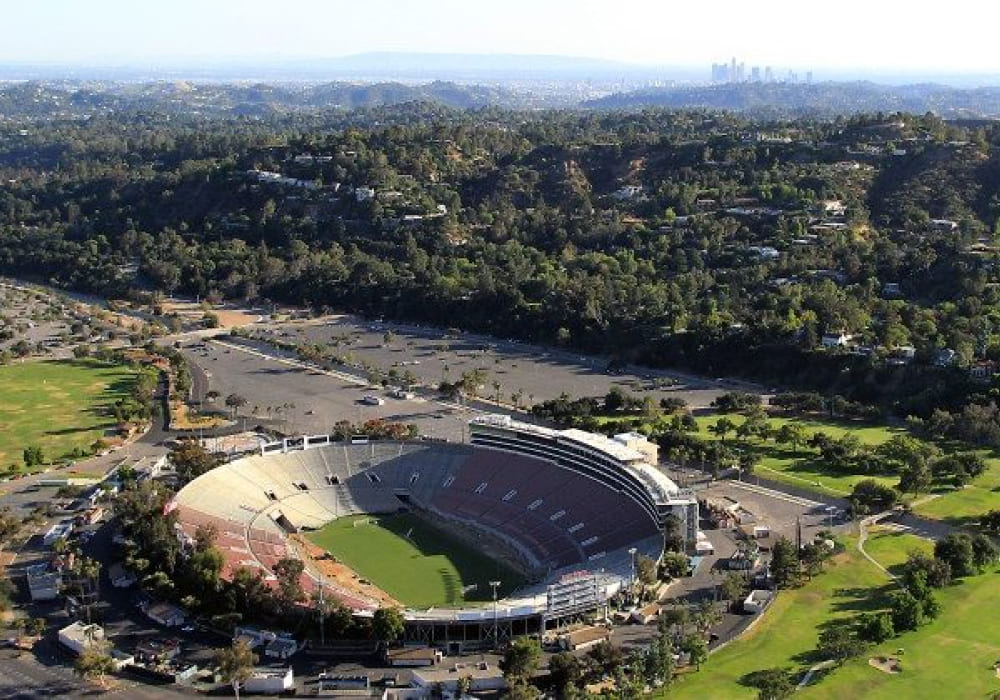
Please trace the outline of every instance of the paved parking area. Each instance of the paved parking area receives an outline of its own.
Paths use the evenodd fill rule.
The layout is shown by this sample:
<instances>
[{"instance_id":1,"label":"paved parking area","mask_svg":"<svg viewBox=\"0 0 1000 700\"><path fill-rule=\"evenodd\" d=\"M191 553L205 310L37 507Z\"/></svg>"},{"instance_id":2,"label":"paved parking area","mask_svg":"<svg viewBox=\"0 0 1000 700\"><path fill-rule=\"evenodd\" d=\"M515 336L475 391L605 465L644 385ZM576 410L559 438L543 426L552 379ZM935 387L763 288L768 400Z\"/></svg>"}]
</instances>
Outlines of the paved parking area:
<instances>
[{"instance_id":1,"label":"paved parking area","mask_svg":"<svg viewBox=\"0 0 1000 700\"><path fill-rule=\"evenodd\" d=\"M695 377L678 372L630 367L620 374L607 374L607 358L593 357L507 340L416 325L364 320L354 316L342 315L300 323L267 323L256 326L265 334L281 340L335 345L334 352L363 360L385 372L394 368L399 372L410 372L422 383L435 386L443 380L456 381L465 372L481 368L487 375L484 392L492 397L494 381L501 382L501 400L510 403L512 394L520 391L523 404L528 404L555 398L564 393L574 397L606 394L614 385L636 394L648 393L657 398L676 396L685 399L692 408L705 407L718 395L738 387L752 390L758 387ZM388 331L389 343L384 342Z\"/></svg>"},{"instance_id":2,"label":"paved parking area","mask_svg":"<svg viewBox=\"0 0 1000 700\"><path fill-rule=\"evenodd\" d=\"M456 441L462 440L465 421L472 416L460 407L419 397L409 400L388 397L384 391L368 389L363 383L346 379L341 376L282 363L279 354L269 350L270 358L252 349L209 342L182 350L190 362L204 372L208 388L219 392L218 408L224 410L224 400L230 393L247 397L248 403L241 412L249 426L257 422L274 425L286 432L303 432L317 434L329 431L336 422L342 420L359 423L375 418L417 425L421 434ZM365 405L361 400L367 394L375 394L384 399L382 406Z\"/></svg>"}]
</instances>

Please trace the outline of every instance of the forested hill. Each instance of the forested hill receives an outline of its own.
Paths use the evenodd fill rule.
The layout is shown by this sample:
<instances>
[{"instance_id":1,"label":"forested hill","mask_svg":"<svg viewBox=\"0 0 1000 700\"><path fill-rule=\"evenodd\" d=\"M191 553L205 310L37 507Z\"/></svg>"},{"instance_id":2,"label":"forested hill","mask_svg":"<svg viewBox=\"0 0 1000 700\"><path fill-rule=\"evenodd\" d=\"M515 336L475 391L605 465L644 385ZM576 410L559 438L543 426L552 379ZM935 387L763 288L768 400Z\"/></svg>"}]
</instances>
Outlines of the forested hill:
<instances>
[{"instance_id":1,"label":"forested hill","mask_svg":"<svg viewBox=\"0 0 1000 700\"><path fill-rule=\"evenodd\" d=\"M417 102L430 102L454 108L477 108L495 104L514 108L525 103L527 96L502 88L439 81L417 84L390 82L363 83L343 82L298 85L198 83L175 81L147 83L47 83L35 82L0 84L0 119L41 118L76 118L121 111L142 111L219 116L268 116L292 112L314 112L333 109L345 110Z\"/></svg>"},{"instance_id":2,"label":"forested hill","mask_svg":"<svg viewBox=\"0 0 1000 700\"><path fill-rule=\"evenodd\" d=\"M592 108L630 109L651 107L720 109L760 113L827 116L850 113L903 111L921 114L929 112L948 118L994 118L1000 116L1000 88L962 89L939 85L886 86L867 82L825 82L814 84L767 83L750 83L652 88L616 94L588 101L583 105Z\"/></svg>"},{"instance_id":3,"label":"forested hill","mask_svg":"<svg viewBox=\"0 0 1000 700\"><path fill-rule=\"evenodd\" d=\"M952 423L955 432L976 425L972 438L1000 442L1000 415L991 378L1000 366L1000 125L903 114L769 121L720 112L647 110L640 113L463 111L423 103L350 112L300 113L249 118L122 111L83 119L10 119L0 123L0 272L118 296L180 292L204 298L281 301L454 326L601 353L622 361L686 367L713 376L735 374L836 393L906 415L933 416L935 410L979 412Z\"/></svg>"}]
</instances>

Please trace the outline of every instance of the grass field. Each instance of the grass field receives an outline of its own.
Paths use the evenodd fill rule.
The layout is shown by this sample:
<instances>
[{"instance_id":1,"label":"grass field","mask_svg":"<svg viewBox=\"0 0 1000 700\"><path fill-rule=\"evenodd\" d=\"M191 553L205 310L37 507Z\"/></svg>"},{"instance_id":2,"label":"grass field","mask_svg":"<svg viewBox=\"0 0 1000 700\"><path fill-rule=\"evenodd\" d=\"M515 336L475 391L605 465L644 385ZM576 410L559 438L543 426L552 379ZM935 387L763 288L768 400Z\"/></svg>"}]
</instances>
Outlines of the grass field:
<instances>
[{"instance_id":1,"label":"grass field","mask_svg":"<svg viewBox=\"0 0 1000 700\"><path fill-rule=\"evenodd\" d=\"M755 698L757 691L745 683L744 676L755 671L776 667L784 667L804 673L809 666L821 660L814 654L822 624L834 618L854 615L877 606L877 600L871 594L890 585L887 576L864 558L855 550L855 540L850 540L847 551L836 556L825 572L800 588L780 593L758 625L740 639L711 656L700 672L684 674L670 689L669 697L698 698Z\"/></svg>"},{"instance_id":2,"label":"grass field","mask_svg":"<svg viewBox=\"0 0 1000 700\"><path fill-rule=\"evenodd\" d=\"M383 516L359 516L339 519L308 536L311 541L330 552L356 572L407 606L419 608L462 605L493 600L489 580L501 580L500 596L511 591L522 583L521 577L517 573L411 514L404 514ZM464 594L463 589L474 584L477 589ZM372 524L354 524L369 519Z\"/></svg>"},{"instance_id":3,"label":"grass field","mask_svg":"<svg viewBox=\"0 0 1000 700\"><path fill-rule=\"evenodd\" d=\"M914 509L917 513L929 518L943 520L955 525L967 525L976 521L985 512L995 509L1000 509L1000 460L994 451L983 450L979 453L986 459L987 470L969 485L961 489L941 493L937 498L923 502Z\"/></svg>"},{"instance_id":4,"label":"grass field","mask_svg":"<svg viewBox=\"0 0 1000 700\"><path fill-rule=\"evenodd\" d=\"M998 576L995 571L966 579L937 593L943 612L937 620L867 651L864 655L824 674L795 694L804 698L950 698L987 697L1000 690L1000 682L991 666L1000 658L1000 617L994 614ZM686 674L671 688L670 697L727 698L755 698L757 692L740 681L751 671L779 667L794 670L798 676L819 659L814 652L818 634L826 621L879 607L885 592L892 589L884 574L857 553L853 539L847 552L838 556L831 568L801 588L782 593L756 628L739 640L711 656L701 672ZM931 551L932 543L912 535L877 529L872 532L865 549L890 570L897 570L912 550ZM897 675L884 674L867 664L872 656L894 654L902 648L903 672Z\"/></svg>"},{"instance_id":5,"label":"grass field","mask_svg":"<svg viewBox=\"0 0 1000 700\"><path fill-rule=\"evenodd\" d=\"M0 366L0 469L12 464L22 466L22 450L29 445L41 445L45 460L51 462L67 456L76 448L88 451L93 442L104 435L106 429L114 424L114 418L104 410L129 392L135 375L133 370L123 366L108 366L88 360L27 362Z\"/></svg>"},{"instance_id":6,"label":"grass field","mask_svg":"<svg viewBox=\"0 0 1000 700\"><path fill-rule=\"evenodd\" d=\"M757 439L750 441L751 447L762 457L757 469L760 476L784 482L796 486L840 496L848 494L856 483L871 476L843 474L829 469L820 459L817 451L802 444L797 452L790 447L770 441L763 443ZM895 434L906 431L888 427L772 416L767 421L776 429L787 423L796 423L804 428L808 437L817 432L823 432L835 439L851 433L864 444L877 445L887 441ZM725 415L738 427L746 418L738 414L710 414L696 417L700 437L707 440L719 439L707 429ZM896 486L898 477L873 477L888 485ZM732 436L727 436L727 443L736 442Z\"/></svg>"}]
</instances>

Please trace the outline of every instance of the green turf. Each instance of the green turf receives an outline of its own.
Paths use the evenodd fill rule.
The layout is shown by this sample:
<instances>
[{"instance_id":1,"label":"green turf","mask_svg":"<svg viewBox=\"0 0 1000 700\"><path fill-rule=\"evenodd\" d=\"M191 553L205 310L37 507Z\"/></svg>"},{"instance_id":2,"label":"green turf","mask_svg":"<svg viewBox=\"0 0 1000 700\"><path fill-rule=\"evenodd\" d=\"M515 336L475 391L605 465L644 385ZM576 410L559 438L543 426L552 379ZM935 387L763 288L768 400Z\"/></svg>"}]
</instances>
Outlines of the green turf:
<instances>
[{"instance_id":1,"label":"green turf","mask_svg":"<svg viewBox=\"0 0 1000 700\"><path fill-rule=\"evenodd\" d=\"M924 501L916 506L915 511L923 516L948 522L957 526L974 525L982 514L990 510L1000 509L1000 458L994 450L978 450L979 454L985 458L987 465L986 471L967 486L961 489L943 491L930 500Z\"/></svg>"},{"instance_id":2,"label":"green turf","mask_svg":"<svg viewBox=\"0 0 1000 700\"><path fill-rule=\"evenodd\" d=\"M986 698L1000 690L1000 680L993 669L993 664L1000 660L1000 616L996 612L1000 579L996 570L960 581L937 593L943 611L939 618L913 632L909 632L872 649L861 658L852 660L800 694L805 698L883 698L895 700L902 698ZM901 561L901 552L915 547L928 551L932 545L925 540L915 545L913 536L879 532L866 549L881 562L892 568L892 561ZM901 648L903 671L897 675L888 675L870 667L868 659L877 655L894 655ZM889 559L887 549L894 550ZM897 540L896 546L888 540Z\"/></svg>"},{"instance_id":3,"label":"green turf","mask_svg":"<svg viewBox=\"0 0 1000 700\"><path fill-rule=\"evenodd\" d=\"M991 665L1000 659L1000 617L995 614L999 574L993 571L964 580L937 593L943 612L937 620L868 650L863 656L816 677L795 697L812 698L956 698L989 697L1000 685ZM669 697L714 698L754 698L757 692L740 681L750 672L775 667L790 669L799 679L809 666L820 660L814 652L819 632L828 620L882 607L887 592L894 589L884 574L855 551L856 540L850 540L847 553L839 555L827 571L798 590L782 592L755 629L710 657L700 672L683 675L670 690ZM930 552L932 543L914 536L885 529L874 529L865 550L892 571L897 571L911 550ZM902 648L903 673L891 677L867 665L872 656L894 654Z\"/></svg>"},{"instance_id":4,"label":"green turf","mask_svg":"<svg viewBox=\"0 0 1000 700\"><path fill-rule=\"evenodd\" d=\"M814 653L821 625L832 619L854 615L876 606L880 589L889 585L888 577L855 550L855 540L850 540L847 551L836 556L824 572L800 588L781 592L757 625L740 639L711 655L701 671L684 674L670 689L669 697L712 698L755 698L756 690L745 684L744 677L754 671L776 667L783 667L804 673L805 669L819 660Z\"/></svg>"},{"instance_id":5,"label":"green turf","mask_svg":"<svg viewBox=\"0 0 1000 700\"><path fill-rule=\"evenodd\" d=\"M116 423L105 409L130 391L135 372L124 366L109 366L90 360L65 360L16 363L0 367L0 469L12 464L22 466L22 450L29 445L41 445L45 461L54 461L68 456L76 448L89 452L91 445Z\"/></svg>"},{"instance_id":6,"label":"green turf","mask_svg":"<svg viewBox=\"0 0 1000 700\"><path fill-rule=\"evenodd\" d=\"M311 541L330 552L348 566L405 605L416 608L462 605L480 603L492 600L491 580L501 580L500 596L510 592L523 582L516 572L411 514L403 513L389 516L361 516L342 518L309 535ZM474 584L478 587L474 592L462 593L464 588ZM368 518L373 524L354 525Z\"/></svg>"},{"instance_id":7,"label":"green turf","mask_svg":"<svg viewBox=\"0 0 1000 700\"><path fill-rule=\"evenodd\" d=\"M755 438L749 441L750 448L760 454L761 460L757 468L760 476L815 491L841 496L848 494L857 482L872 477L868 475L846 474L831 470L820 460L818 451L801 444L797 452L789 446L778 444L772 440L763 442ZM768 417L769 424L776 429L787 423L795 423L805 428L807 439L817 432L823 432L835 439L851 433L864 444L877 445L887 441L895 434L906 431L888 427L798 418L775 417ZM695 417L699 428L697 436L710 441L719 439L707 429L725 415L737 426L745 420L744 416L737 414L709 414ZM874 476L876 480L892 486L899 482L897 476ZM735 436L731 434L727 436L726 444L736 444Z\"/></svg>"}]
</instances>

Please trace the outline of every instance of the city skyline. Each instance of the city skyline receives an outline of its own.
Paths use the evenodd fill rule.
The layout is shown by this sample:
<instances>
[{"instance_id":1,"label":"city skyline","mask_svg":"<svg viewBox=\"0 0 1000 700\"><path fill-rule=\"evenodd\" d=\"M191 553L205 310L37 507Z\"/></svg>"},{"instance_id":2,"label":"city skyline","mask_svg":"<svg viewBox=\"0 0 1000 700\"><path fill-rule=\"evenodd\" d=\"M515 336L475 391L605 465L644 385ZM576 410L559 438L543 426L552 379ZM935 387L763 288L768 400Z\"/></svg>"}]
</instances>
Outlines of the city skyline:
<instances>
[{"instance_id":1,"label":"city skyline","mask_svg":"<svg viewBox=\"0 0 1000 700\"><path fill-rule=\"evenodd\" d=\"M93 0L86 3L52 0L5 7L5 40L0 49L0 63L109 64L303 60L340 57L369 52L417 52L575 56L620 62L646 68L707 66L730 54L749 58L748 65L777 66L798 71L887 71L910 73L1000 74L1000 59L992 49L992 19L1000 18L1000 10L963 0L950 4L948 13L915 13L899 7L845 0L834 13L805 12L799 3L781 0L754 6L719 0L708 14L702 6L672 6L641 0L622 12L609 11L608 4L594 0L535 2L512 0L502 7L445 0L408 4L377 0L364 4L302 0L286 3L280 12L261 0L220 0L210 3L180 0L167 4L139 4L116 0Z\"/></svg>"}]
</instances>

